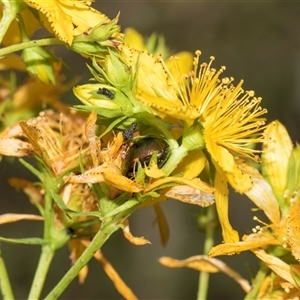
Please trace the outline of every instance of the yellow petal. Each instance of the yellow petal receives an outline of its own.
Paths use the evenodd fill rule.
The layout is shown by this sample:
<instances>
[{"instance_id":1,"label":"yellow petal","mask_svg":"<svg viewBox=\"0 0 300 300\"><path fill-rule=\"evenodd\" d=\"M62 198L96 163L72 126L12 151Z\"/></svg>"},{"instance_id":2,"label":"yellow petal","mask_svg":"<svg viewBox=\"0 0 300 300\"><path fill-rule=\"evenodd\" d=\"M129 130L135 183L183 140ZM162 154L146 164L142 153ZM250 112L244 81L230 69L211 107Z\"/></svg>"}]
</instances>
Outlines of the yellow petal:
<instances>
[{"instance_id":1,"label":"yellow petal","mask_svg":"<svg viewBox=\"0 0 300 300\"><path fill-rule=\"evenodd\" d=\"M201 173L204 168L207 161L207 160L202 150L194 150L196 151L191 151L187 156L183 158L175 170L174 173L183 173L183 177L189 179L195 178L196 177Z\"/></svg>"},{"instance_id":2,"label":"yellow petal","mask_svg":"<svg viewBox=\"0 0 300 300\"><path fill-rule=\"evenodd\" d=\"M155 98L156 97L162 98L162 102L166 102L169 106L172 105L181 106L181 101L177 97L176 91L170 83L167 75L163 66L161 62L145 51L138 51L124 44L120 44L118 48L121 50L121 54L127 65L127 66L131 68L133 73L133 77L137 75L137 79L136 86L137 94L151 97Z\"/></svg>"},{"instance_id":3,"label":"yellow petal","mask_svg":"<svg viewBox=\"0 0 300 300\"><path fill-rule=\"evenodd\" d=\"M198 256L193 256L183 260L178 260L168 257L163 257L158 260L163 265L167 267L174 268L179 268L186 267L194 269L200 271L212 273L220 272L224 273L235 280L242 287L245 292L249 292L251 289L249 282L245 279L238 273L232 269L220 260L208 257L204 255L196 255Z\"/></svg>"},{"instance_id":4,"label":"yellow petal","mask_svg":"<svg viewBox=\"0 0 300 300\"><path fill-rule=\"evenodd\" d=\"M166 64L170 72L173 76L176 81L180 83L180 80L179 76L185 74L186 74L191 70L193 62L194 55L190 52L184 51L177 53L172 57L170 59L166 61Z\"/></svg>"},{"instance_id":5,"label":"yellow petal","mask_svg":"<svg viewBox=\"0 0 300 300\"><path fill-rule=\"evenodd\" d=\"M214 164L217 169L221 168L225 175L227 180L236 191L240 193L244 193L252 187L253 183L249 174L245 174L240 168L235 161L233 156L228 150L221 146L219 146L211 139L206 137L205 139L208 152L211 154Z\"/></svg>"},{"instance_id":6,"label":"yellow petal","mask_svg":"<svg viewBox=\"0 0 300 300\"><path fill-rule=\"evenodd\" d=\"M144 43L144 39L142 35L137 31L133 28L126 28L125 31L124 42L135 49L140 51L144 50L145 46Z\"/></svg>"},{"instance_id":7,"label":"yellow petal","mask_svg":"<svg viewBox=\"0 0 300 300\"><path fill-rule=\"evenodd\" d=\"M215 199L217 211L221 227L222 227L222 233L223 239L225 243L234 243L238 241L239 237L238 232L233 229L230 223L228 218L229 192L228 190L226 178L223 176L218 172L216 172L215 181L215 189L216 187L215 195Z\"/></svg>"},{"instance_id":8,"label":"yellow petal","mask_svg":"<svg viewBox=\"0 0 300 300\"><path fill-rule=\"evenodd\" d=\"M160 178L166 176L166 172L162 169L159 169L157 165L158 164L152 163L150 166L145 168L144 171L145 169L145 174L149 177L153 178L157 179L155 178Z\"/></svg>"},{"instance_id":9,"label":"yellow petal","mask_svg":"<svg viewBox=\"0 0 300 300\"><path fill-rule=\"evenodd\" d=\"M286 186L287 180L287 171L289 158L291 154L293 146L290 138L287 131L283 125L278 121L274 121L268 125L265 131L265 139L263 144L262 167L262 171L264 175L268 180L273 188L279 193L283 192Z\"/></svg>"},{"instance_id":10,"label":"yellow petal","mask_svg":"<svg viewBox=\"0 0 300 300\"><path fill-rule=\"evenodd\" d=\"M54 33L63 41L71 45L73 40L73 36L83 33L89 29L94 27L100 23L109 20L106 16L95 10L90 7L91 1L74 1L54 0L50 1L28 0L24 0L28 5L36 9L41 12L41 16L45 17L43 21L45 25L49 24Z\"/></svg>"}]
</instances>

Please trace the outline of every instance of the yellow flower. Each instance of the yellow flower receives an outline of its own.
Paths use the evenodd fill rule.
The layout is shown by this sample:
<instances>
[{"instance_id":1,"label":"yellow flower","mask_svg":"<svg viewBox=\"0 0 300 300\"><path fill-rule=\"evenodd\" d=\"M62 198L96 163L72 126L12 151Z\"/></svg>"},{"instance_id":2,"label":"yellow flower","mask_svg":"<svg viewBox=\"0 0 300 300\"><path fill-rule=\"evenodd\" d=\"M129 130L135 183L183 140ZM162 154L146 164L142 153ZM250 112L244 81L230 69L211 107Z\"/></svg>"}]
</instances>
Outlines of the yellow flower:
<instances>
[{"instance_id":1,"label":"yellow flower","mask_svg":"<svg viewBox=\"0 0 300 300\"><path fill-rule=\"evenodd\" d=\"M228 194L227 181L231 184L236 191L244 193L250 189L253 185L250 174L244 174L236 161L235 156L257 160L258 151L253 148L256 143L263 142L262 134L264 119L260 117L267 112L260 107L261 98L254 97L254 91L245 92L241 87L242 80L237 86L233 86L233 78L220 78L226 67L221 67L218 71L210 66L215 58L211 57L210 63L199 63L201 52L197 51L194 60L194 69L187 74L182 74L179 65L175 62L173 66L177 72L171 72L160 58L155 59L146 52L139 52L123 45L119 47L128 58L126 63L136 69L135 74L137 78L136 89L136 98L143 103L151 108L153 112L163 118L170 117L178 123L184 122L186 128L195 122L200 124L205 145L216 171L214 182L216 189L215 195L217 208L223 231L223 237L226 242L238 240L238 235L231 227L228 220ZM202 149L203 145L199 137L191 146L190 150ZM188 137L183 136L183 145ZM197 162L197 158L193 157L193 162ZM201 154L198 159L203 160ZM188 156L185 161L189 160Z\"/></svg>"},{"instance_id":2,"label":"yellow flower","mask_svg":"<svg viewBox=\"0 0 300 300\"><path fill-rule=\"evenodd\" d=\"M89 29L94 27L100 23L109 21L108 17L94 9L90 7L92 1L74 1L54 0L50 1L24 0L27 5L39 11L40 18L43 24L49 31L54 33L59 39L71 45L74 37L83 33Z\"/></svg>"},{"instance_id":3,"label":"yellow flower","mask_svg":"<svg viewBox=\"0 0 300 300\"><path fill-rule=\"evenodd\" d=\"M268 125L265 131L265 140L263 144L263 153L262 168L264 177L255 169L249 166L244 163L240 163L243 173L251 175L253 183L252 188L246 192L247 196L252 200L257 207L263 211L270 221L269 225L261 222L263 226L259 225L254 228L252 234L244 236L242 241L218 245L212 248L209 254L211 256L238 253L244 251L250 250L275 273L270 277L266 276L262 284L260 281L259 295L253 295L254 298L261 299L267 299L274 295L281 295L282 299L286 299L290 297L299 290L300 250L300 235L299 231L300 225L299 213L300 207L299 176L300 172L299 162L299 147L293 148L288 134L284 127L277 120ZM273 283L269 280L272 276L275 279Z\"/></svg>"}]
</instances>

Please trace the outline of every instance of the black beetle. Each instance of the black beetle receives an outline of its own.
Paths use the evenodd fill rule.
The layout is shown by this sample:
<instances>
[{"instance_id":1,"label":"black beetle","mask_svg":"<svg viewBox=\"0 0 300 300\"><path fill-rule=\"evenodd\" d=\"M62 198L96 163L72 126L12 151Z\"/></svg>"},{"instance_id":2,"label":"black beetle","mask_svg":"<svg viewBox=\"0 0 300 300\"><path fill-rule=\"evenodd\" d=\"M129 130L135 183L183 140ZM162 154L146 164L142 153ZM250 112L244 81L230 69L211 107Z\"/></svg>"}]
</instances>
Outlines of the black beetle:
<instances>
[{"instance_id":1,"label":"black beetle","mask_svg":"<svg viewBox=\"0 0 300 300\"><path fill-rule=\"evenodd\" d=\"M123 175L129 178L134 177L135 167L138 160L142 165L149 165L152 156L154 152L156 152L157 158L157 164L159 168L162 167L168 158L169 154L169 150L168 145L163 139L152 137L148 137L141 139L132 145L128 150L122 165L122 171Z\"/></svg>"},{"instance_id":2,"label":"black beetle","mask_svg":"<svg viewBox=\"0 0 300 300\"><path fill-rule=\"evenodd\" d=\"M114 97L114 96L113 92L112 92L106 88L100 88L97 90L97 94L103 95L112 100Z\"/></svg>"}]
</instances>

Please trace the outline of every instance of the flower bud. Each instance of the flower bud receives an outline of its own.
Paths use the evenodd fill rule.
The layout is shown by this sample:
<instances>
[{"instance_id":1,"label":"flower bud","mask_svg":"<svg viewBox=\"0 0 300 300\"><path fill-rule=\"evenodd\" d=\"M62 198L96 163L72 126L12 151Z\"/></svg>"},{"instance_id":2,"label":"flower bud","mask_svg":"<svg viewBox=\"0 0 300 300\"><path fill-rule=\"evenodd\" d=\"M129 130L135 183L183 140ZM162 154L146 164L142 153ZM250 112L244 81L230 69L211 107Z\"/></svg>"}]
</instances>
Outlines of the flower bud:
<instances>
[{"instance_id":1,"label":"flower bud","mask_svg":"<svg viewBox=\"0 0 300 300\"><path fill-rule=\"evenodd\" d=\"M75 95L85 106L78 107L87 111L96 110L97 114L107 118L112 118L122 116L131 116L133 108L129 99L121 92L115 88L111 86L102 84L85 84L87 85L78 86L73 89Z\"/></svg>"},{"instance_id":2,"label":"flower bud","mask_svg":"<svg viewBox=\"0 0 300 300\"><path fill-rule=\"evenodd\" d=\"M45 49L41 47L32 47L30 48L24 49L22 54L22 58L26 66L27 71L33 76L38 78L42 82L47 84L50 83L55 83L55 78L52 64L54 60L57 60L53 55Z\"/></svg>"},{"instance_id":3,"label":"flower bud","mask_svg":"<svg viewBox=\"0 0 300 300\"><path fill-rule=\"evenodd\" d=\"M123 91L127 91L132 89L132 86L133 82L130 70L128 66L122 62L121 58L120 57L117 52L111 51L109 51L110 55L106 57L104 66L104 70L106 75L107 80L114 86L119 89Z\"/></svg>"},{"instance_id":4,"label":"flower bud","mask_svg":"<svg viewBox=\"0 0 300 300\"><path fill-rule=\"evenodd\" d=\"M292 142L285 127L278 121L274 121L268 125L264 133L265 137L263 144L262 167L262 172L264 176L272 186L273 190L279 194L283 194L286 187L287 181L291 179L287 177L288 163L293 147Z\"/></svg>"},{"instance_id":5,"label":"flower bud","mask_svg":"<svg viewBox=\"0 0 300 300\"><path fill-rule=\"evenodd\" d=\"M115 19L107 21L107 19L105 19L100 23L98 25L83 33L74 37L71 47L71 49L80 54L86 56L92 56L96 55L98 58L106 55L108 51L108 47L115 47L116 43L121 41L122 35L120 32L120 27L117 23L118 19L118 15Z\"/></svg>"}]
</instances>

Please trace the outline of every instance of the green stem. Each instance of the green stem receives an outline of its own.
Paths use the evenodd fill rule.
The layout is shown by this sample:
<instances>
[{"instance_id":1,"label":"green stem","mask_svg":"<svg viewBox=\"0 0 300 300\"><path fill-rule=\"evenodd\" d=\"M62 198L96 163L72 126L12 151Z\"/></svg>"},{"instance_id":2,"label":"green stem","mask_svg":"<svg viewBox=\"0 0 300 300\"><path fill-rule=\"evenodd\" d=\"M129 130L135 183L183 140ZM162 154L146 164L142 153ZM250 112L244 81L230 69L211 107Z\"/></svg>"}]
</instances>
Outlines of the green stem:
<instances>
[{"instance_id":1,"label":"green stem","mask_svg":"<svg viewBox=\"0 0 300 300\"><path fill-rule=\"evenodd\" d=\"M35 40L18 44L13 45L0 49L0 57L2 57L8 54L16 52L24 49L27 48L39 46L46 46L51 45L64 44L65 46L65 43L56 38L44 38L46 39ZM1 27L1 23L0 25Z\"/></svg>"},{"instance_id":2,"label":"green stem","mask_svg":"<svg viewBox=\"0 0 300 300\"><path fill-rule=\"evenodd\" d=\"M258 292L261 286L262 281L264 280L267 275L268 271L269 273L269 268L263 263L262 262L260 268L255 277L252 283L252 288L250 292L248 293L244 299L246 300L257 299Z\"/></svg>"},{"instance_id":3,"label":"green stem","mask_svg":"<svg viewBox=\"0 0 300 300\"><path fill-rule=\"evenodd\" d=\"M42 246L42 250L38 265L33 282L31 288L28 298L29 299L39 299L46 277L47 274L51 263L54 256L55 250L54 248L48 245Z\"/></svg>"},{"instance_id":4,"label":"green stem","mask_svg":"<svg viewBox=\"0 0 300 300\"><path fill-rule=\"evenodd\" d=\"M0 248L0 288L2 296L4 300L13 300L14 298L14 296L11 287L9 278L7 272L4 260L3 261L2 252Z\"/></svg>"},{"instance_id":5,"label":"green stem","mask_svg":"<svg viewBox=\"0 0 300 300\"><path fill-rule=\"evenodd\" d=\"M45 300L54 300L58 298L72 281L76 277L80 271L88 262L93 256L96 251L98 251L105 242L110 236L114 232L120 228L120 225L118 225L114 222L103 223L102 227L95 236L91 242L88 248L84 251L80 257L74 264L60 281L53 289L45 298Z\"/></svg>"},{"instance_id":6,"label":"green stem","mask_svg":"<svg viewBox=\"0 0 300 300\"><path fill-rule=\"evenodd\" d=\"M177 146L176 148L172 148L172 146L170 146L171 150L171 154L167 161L162 168L162 169L166 171L167 175L171 174L172 172L186 155L188 154L188 150L184 147L182 146L178 147L178 145L176 142Z\"/></svg>"},{"instance_id":7,"label":"green stem","mask_svg":"<svg viewBox=\"0 0 300 300\"><path fill-rule=\"evenodd\" d=\"M43 288L48 271L56 250L57 248L55 237L56 235L52 236L55 231L54 216L53 202L52 195L53 186L58 186L56 179L53 178L51 172L45 168L44 169L42 182L44 183L45 194L44 209L44 230L43 237L46 243L42 248L41 254L31 288L28 299L38 299Z\"/></svg>"},{"instance_id":8,"label":"green stem","mask_svg":"<svg viewBox=\"0 0 300 300\"><path fill-rule=\"evenodd\" d=\"M204 255L207 255L214 244L214 238L215 224L216 215L215 206L209 206L207 209L207 223L205 227L205 232L204 251L203 249ZM207 296L209 284L209 279L210 273L206 272L200 272L199 279L197 298L197 300L203 300L207 299Z\"/></svg>"}]
</instances>

